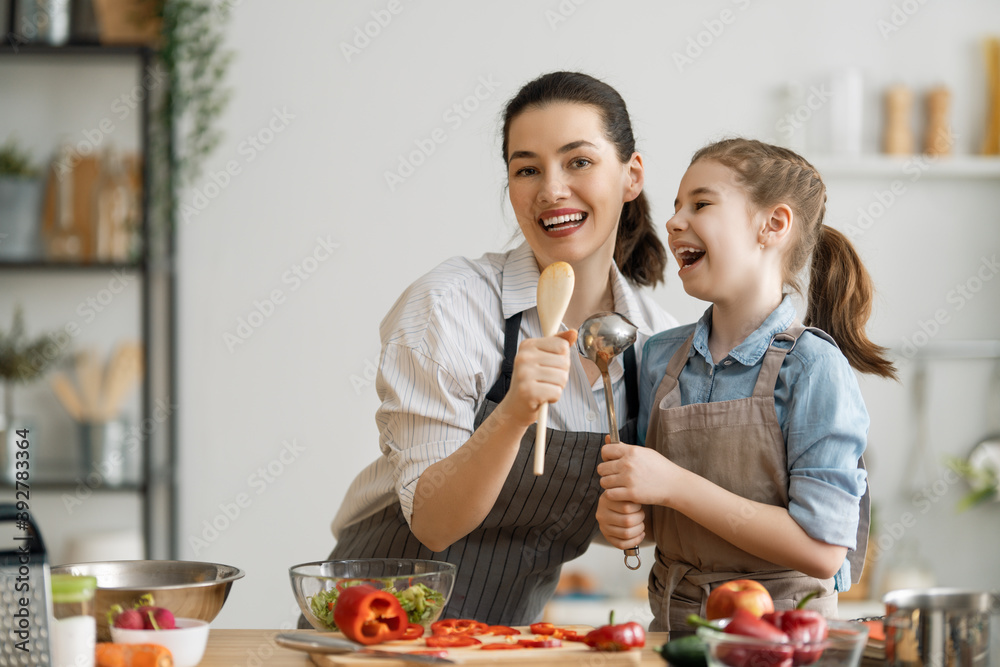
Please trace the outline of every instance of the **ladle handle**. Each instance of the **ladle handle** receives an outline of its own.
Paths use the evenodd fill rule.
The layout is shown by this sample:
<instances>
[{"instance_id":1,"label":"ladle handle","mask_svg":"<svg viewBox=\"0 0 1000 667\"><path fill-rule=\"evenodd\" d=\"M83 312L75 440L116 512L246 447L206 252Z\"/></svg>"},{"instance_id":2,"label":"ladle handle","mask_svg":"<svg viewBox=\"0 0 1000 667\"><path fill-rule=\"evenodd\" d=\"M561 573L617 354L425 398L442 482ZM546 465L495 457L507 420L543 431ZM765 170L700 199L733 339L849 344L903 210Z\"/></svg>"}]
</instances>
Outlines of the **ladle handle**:
<instances>
[{"instance_id":1,"label":"ladle handle","mask_svg":"<svg viewBox=\"0 0 1000 667\"><path fill-rule=\"evenodd\" d=\"M620 441L615 413L614 400L611 383L607 368L602 368L602 374L605 390L605 394L608 413L610 443L619 443ZM624 550L624 562L627 568L631 570L638 570L641 566L641 560L639 554L639 548L636 546ZM635 565L630 563L630 557L635 559Z\"/></svg>"}]
</instances>

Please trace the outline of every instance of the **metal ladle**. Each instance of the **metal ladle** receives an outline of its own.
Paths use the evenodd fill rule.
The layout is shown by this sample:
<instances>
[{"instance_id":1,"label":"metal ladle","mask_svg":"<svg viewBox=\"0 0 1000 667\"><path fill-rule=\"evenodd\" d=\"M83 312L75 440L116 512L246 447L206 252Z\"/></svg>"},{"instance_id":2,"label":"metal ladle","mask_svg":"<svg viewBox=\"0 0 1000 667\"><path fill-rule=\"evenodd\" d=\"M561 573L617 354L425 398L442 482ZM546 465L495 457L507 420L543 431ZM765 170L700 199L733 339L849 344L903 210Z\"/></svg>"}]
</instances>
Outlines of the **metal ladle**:
<instances>
[{"instance_id":1,"label":"metal ladle","mask_svg":"<svg viewBox=\"0 0 1000 667\"><path fill-rule=\"evenodd\" d=\"M601 312L590 317L579 327L577 344L582 354L597 365L603 378L608 415L610 442L615 444L620 442L614 406L614 396L608 369L610 361L633 345L636 339L637 327L621 314L613 312ZM625 550L625 566L636 571L641 565L638 547L632 547ZM630 564L629 559L634 556L636 561L634 566Z\"/></svg>"}]
</instances>

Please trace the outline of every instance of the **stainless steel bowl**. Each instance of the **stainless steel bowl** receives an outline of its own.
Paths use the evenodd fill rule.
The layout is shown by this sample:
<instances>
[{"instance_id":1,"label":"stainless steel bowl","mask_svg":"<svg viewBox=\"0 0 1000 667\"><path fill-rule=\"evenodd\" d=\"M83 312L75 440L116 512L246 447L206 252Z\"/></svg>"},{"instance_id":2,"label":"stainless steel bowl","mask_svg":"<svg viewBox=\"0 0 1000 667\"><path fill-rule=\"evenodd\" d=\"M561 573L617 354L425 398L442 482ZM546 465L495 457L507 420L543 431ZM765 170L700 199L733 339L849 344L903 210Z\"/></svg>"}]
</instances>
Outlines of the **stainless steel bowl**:
<instances>
[{"instance_id":1,"label":"stainless steel bowl","mask_svg":"<svg viewBox=\"0 0 1000 667\"><path fill-rule=\"evenodd\" d=\"M233 582L243 577L245 573L238 568L214 563L187 561L123 560L58 565L51 568L52 573L95 576L98 586L95 602L95 613L97 624L97 637L99 641L111 641L107 620L107 613L113 605L118 604L125 608L132 608L139 598L148 593L153 596L155 604L169 609L177 617L192 618L211 622L223 607Z\"/></svg>"},{"instance_id":2,"label":"stainless steel bowl","mask_svg":"<svg viewBox=\"0 0 1000 667\"><path fill-rule=\"evenodd\" d=\"M952 588L892 590L883 597L886 608L885 628L886 638L886 664L901 667L921 667L933 665L959 665L973 667L986 667L992 664L989 657L991 615L1000 611L1000 601L989 592Z\"/></svg>"}]
</instances>

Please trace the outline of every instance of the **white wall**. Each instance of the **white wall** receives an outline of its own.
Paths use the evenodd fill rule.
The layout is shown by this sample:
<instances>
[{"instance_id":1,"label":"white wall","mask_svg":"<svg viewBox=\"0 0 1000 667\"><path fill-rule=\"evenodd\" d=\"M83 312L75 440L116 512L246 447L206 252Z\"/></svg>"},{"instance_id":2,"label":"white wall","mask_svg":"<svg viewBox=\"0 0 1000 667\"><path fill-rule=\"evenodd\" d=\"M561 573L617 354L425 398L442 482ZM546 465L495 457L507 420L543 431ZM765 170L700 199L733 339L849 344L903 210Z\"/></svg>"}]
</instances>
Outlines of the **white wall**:
<instances>
[{"instance_id":1,"label":"white wall","mask_svg":"<svg viewBox=\"0 0 1000 667\"><path fill-rule=\"evenodd\" d=\"M524 82L548 70L576 68L606 79L627 99L647 168L647 187L658 221L663 223L692 150L728 132L779 139L779 88L792 80L821 91L832 73L851 64L862 68L866 82L866 151L878 148L879 92L890 82L905 82L919 92L938 82L952 87L956 153L974 152L980 140L986 98L979 39L1000 26L1000 5L982 0L813 3L714 0L700 3L547 1L502 3L375 1L347 3L297 0L282 3L234 2L227 44L237 54L227 79L235 94L220 123L227 133L200 184L184 197L194 210L179 226L180 557L233 564L247 570L216 623L217 627L275 627L298 617L286 576L289 565L324 558L334 544L328 525L352 477L377 454L376 399L370 371L378 355L378 322L405 285L438 262L455 254L477 255L504 247L516 229L505 195L497 129L502 105ZM845 229L897 178L907 189L857 240L881 291L870 331L877 341L896 348L941 308L949 317L933 340L999 337L998 280L987 280L961 310L948 300L949 290L971 279L1000 246L998 179L959 180L889 174L868 179L829 176L829 223ZM954 504L965 488L948 483L928 501L916 501L902 483L916 433L908 401L912 365L902 364L903 384L864 379L863 388L872 416L870 456L874 497L887 527L911 513L900 539L890 536L882 566L903 551L899 545L912 538L942 584L989 586L1000 584L998 509L995 505L955 516ZM943 453L965 453L985 428L987 363L950 362L932 365L929 439L937 480ZM602 570L611 589L642 585L643 575L627 575L615 550L595 549L584 558L590 571ZM394 190L384 177L439 127L447 138ZM686 296L673 273L655 296L683 322L698 317L705 305ZM807 157L826 153L829 102L823 102L806 123ZM392 18L349 60L341 48L372 24L374 14ZM233 347L224 339L259 308L268 312L248 338ZM325 242L337 245L302 283L290 278ZM210 185L231 161L239 172L221 189ZM702 52L683 68L674 59L700 40ZM449 109L465 100L472 109L460 123ZM239 497L245 506L234 520L225 518ZM278 289L283 300L272 309L264 303ZM900 29L882 35L895 17Z\"/></svg>"}]
</instances>

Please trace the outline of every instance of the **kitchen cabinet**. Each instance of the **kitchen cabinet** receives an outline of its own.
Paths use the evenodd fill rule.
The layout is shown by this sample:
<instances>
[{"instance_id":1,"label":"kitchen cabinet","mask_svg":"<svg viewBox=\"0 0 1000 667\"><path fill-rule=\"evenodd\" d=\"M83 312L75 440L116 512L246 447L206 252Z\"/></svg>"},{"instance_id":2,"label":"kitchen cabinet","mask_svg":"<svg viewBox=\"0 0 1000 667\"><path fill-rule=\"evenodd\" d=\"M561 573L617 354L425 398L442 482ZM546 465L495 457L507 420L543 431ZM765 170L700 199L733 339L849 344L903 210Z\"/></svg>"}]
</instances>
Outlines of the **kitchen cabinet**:
<instances>
[{"instance_id":1,"label":"kitchen cabinet","mask_svg":"<svg viewBox=\"0 0 1000 667\"><path fill-rule=\"evenodd\" d=\"M169 165L153 162L151 147L154 139L169 142L171 134L153 111L156 97L162 95L163 77L156 75L156 52L143 46L50 46L7 42L0 46L0 98L4 98L6 121L0 122L0 136L19 135L31 134L41 142L67 138L82 153L86 140L96 153L104 141L134 141L141 180L136 250L128 258L115 261L57 261L47 258L0 261L0 308L22 304L29 330L63 331L55 342L68 354L96 342L106 344L123 339L138 339L142 352L141 381L124 434L125 462L134 461L134 468L113 479L92 466L82 469L73 454L80 452L80 432L49 394L45 378L31 387L19 387L19 405L25 408L34 394L38 408L32 418L37 423L30 475L32 506L44 515L35 515L47 542L59 541L81 526L136 525L147 558L167 559L176 557L175 402L175 282L172 230L168 221L154 217L154 193L169 193ZM89 70L100 67L112 71L112 90L122 91L118 98L89 89ZM100 98L88 102L98 115L76 117L90 93ZM0 488L5 496L14 498L9 482Z\"/></svg>"}]
</instances>

